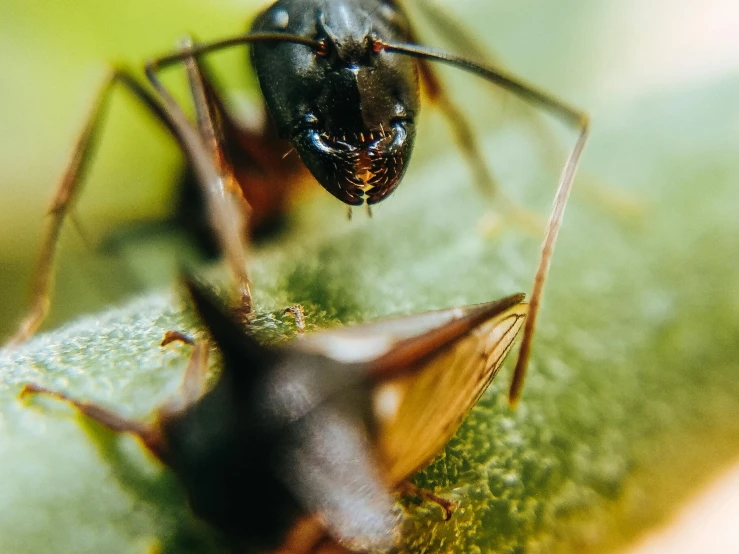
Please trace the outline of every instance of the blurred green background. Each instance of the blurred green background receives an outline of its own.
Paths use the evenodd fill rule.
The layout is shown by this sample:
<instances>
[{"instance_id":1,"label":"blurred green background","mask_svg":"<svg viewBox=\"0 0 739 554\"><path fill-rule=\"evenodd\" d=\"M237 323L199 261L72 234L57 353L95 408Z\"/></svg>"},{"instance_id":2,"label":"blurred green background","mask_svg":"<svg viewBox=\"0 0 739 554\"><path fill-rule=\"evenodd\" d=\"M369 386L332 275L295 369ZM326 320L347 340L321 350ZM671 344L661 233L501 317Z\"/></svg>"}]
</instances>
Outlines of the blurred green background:
<instances>
[{"instance_id":1,"label":"blurred green background","mask_svg":"<svg viewBox=\"0 0 739 554\"><path fill-rule=\"evenodd\" d=\"M676 502L739 452L737 358L739 335L739 225L735 213L739 200L739 51L736 40L737 7L728 2L676 0L483 2L469 0L447 6L510 69L591 113L594 128L555 259L524 404L511 416L503 406L504 380L498 380L442 458L422 478L446 487L461 482L474 510L445 527L429 516L418 524L417 535L435 541L477 525L500 550L514 552L523 535L533 552L556 543L565 551L622 546L648 525L668 517ZM321 190L295 217L297 233L260 251L255 270L259 302L272 309L307 297L317 323L484 300L529 287L539 239L511 226L492 238L475 234L484 207L438 113L425 111L417 151L405 183L371 222L359 214L346 223L343 208ZM255 8L254 3L132 2L25 3L4 1L0 10L1 111L0 336L19 318L46 206L109 59L138 65L191 31L203 40L241 31ZM59 534L54 506L64 506L69 526L85 520L90 549L120 540L120 535L102 536L98 522L118 521L117 533L136 541L182 516L182 499L166 479L124 493L126 463L101 460L93 442L66 419L16 403L18 383L36 378L143 416L176 384L184 357L150 348L163 327L191 325L159 296L32 343L18 355L4 352L7 441L0 443L0 457L15 477L38 465L39 485L31 492L9 483L1 523L11 530L38 512L33 494L48 506L49 527ZM76 213L95 244L125 221L167 216L180 157L172 143L127 96L116 93L99 157ZM558 170L572 136L555 125L552 132L510 96L490 93L474 79L453 74L451 92L471 116L502 186L522 203L545 214ZM50 324L173 279L172 242L133 241L120 258L93 254L70 225L63 238L57 291ZM234 105L247 106L259 99L239 51L214 60ZM122 501L147 506L136 520ZM34 529L25 528L10 538L26 544ZM92 473L86 483L73 483L78 467ZM125 442L126 459L137 464L136 448ZM93 497L102 507L88 520L86 515ZM109 347L129 335L135 343ZM69 463L43 464L59 455ZM442 44L424 25L430 43Z\"/></svg>"}]
</instances>

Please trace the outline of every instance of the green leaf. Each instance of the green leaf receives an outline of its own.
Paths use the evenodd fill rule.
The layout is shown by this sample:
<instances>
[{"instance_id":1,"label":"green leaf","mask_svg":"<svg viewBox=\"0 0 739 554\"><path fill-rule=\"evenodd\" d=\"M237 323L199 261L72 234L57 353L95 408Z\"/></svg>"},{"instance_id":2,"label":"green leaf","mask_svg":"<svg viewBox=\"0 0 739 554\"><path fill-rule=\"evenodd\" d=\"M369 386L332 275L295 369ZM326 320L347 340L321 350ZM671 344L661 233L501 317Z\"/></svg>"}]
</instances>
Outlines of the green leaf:
<instances>
[{"instance_id":1,"label":"green leaf","mask_svg":"<svg viewBox=\"0 0 739 554\"><path fill-rule=\"evenodd\" d=\"M643 92L639 100L606 103L601 95L592 139L555 256L523 401L514 413L505 406L506 372L494 383L446 449L415 482L460 501L460 508L448 524L433 506L410 505L407 552L510 552L603 551L625 545L646 528L668 517L677 502L739 452L737 357L739 323L737 186L739 130L736 107L739 78L723 79ZM157 347L165 329L198 332L197 324L167 289L44 334L15 351L0 350L0 551L21 554L34 552L143 552L156 544L173 553L219 551L218 540L190 515L182 488L131 437L116 437L81 417L64 404L47 398L16 399L22 384L30 381L108 406L127 415L145 418L176 389L187 357L186 349ZM529 288L540 239L506 221L493 237L480 232L480 221L490 210L470 182L468 167L452 148L446 129L436 116L427 116L421 135L427 137L401 189L368 220L359 213L347 224L341 205L320 193L300 207L288 234L256 251L251 263L263 335L277 341L291 335L290 321L276 314L287 304L303 302L312 327L484 301ZM544 210L552 193L558 170L543 161L532 128L509 116L502 128L488 130L499 119L490 107L475 115L483 146L504 187L523 204ZM460 93L463 106L483 106L485 87ZM623 203L603 201L607 190L632 200L638 211L628 213ZM567 76L546 73L541 79L566 82ZM461 13L475 16L474 4L464 4ZM569 144L570 134L556 133L558 143Z\"/></svg>"}]
</instances>

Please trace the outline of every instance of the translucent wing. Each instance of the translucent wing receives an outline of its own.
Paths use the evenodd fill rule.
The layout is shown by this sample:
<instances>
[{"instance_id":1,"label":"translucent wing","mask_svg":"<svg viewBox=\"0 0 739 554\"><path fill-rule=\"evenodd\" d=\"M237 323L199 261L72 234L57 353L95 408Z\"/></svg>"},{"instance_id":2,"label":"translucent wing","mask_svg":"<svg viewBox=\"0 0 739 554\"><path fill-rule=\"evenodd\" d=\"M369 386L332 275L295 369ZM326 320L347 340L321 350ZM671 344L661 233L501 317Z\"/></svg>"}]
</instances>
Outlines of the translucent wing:
<instances>
[{"instance_id":1,"label":"translucent wing","mask_svg":"<svg viewBox=\"0 0 739 554\"><path fill-rule=\"evenodd\" d=\"M306 336L300 347L344 362L367 364L377 383L373 392L378 445L390 482L397 484L429 463L453 435L464 418L499 370L523 323L528 307L523 301L523 295L516 295L496 302L432 312L326 331Z\"/></svg>"},{"instance_id":2,"label":"translucent wing","mask_svg":"<svg viewBox=\"0 0 739 554\"><path fill-rule=\"evenodd\" d=\"M498 372L522 326L528 308L526 304L520 303L492 316L473 328L465 335L443 346L430 356L420 361L415 371L403 377L389 380L379 385L375 392L375 403L379 426L379 443L391 482L398 483L427 465L447 443Z\"/></svg>"}]
</instances>

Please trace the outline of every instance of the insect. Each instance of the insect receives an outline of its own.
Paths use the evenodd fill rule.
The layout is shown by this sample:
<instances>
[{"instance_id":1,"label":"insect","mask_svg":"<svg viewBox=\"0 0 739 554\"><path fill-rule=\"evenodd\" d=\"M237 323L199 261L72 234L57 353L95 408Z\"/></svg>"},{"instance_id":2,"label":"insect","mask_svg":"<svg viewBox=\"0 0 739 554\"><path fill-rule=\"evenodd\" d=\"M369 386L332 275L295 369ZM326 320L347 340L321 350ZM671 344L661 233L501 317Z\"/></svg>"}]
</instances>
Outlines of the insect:
<instances>
[{"instance_id":1,"label":"insect","mask_svg":"<svg viewBox=\"0 0 739 554\"><path fill-rule=\"evenodd\" d=\"M126 419L103 407L78 401L35 385L27 385L22 394L45 393L69 401L88 416L115 431L132 433L178 476L186 488L193 511L221 532L236 551L273 551L308 554L332 541L355 552L391 548L399 536L402 515L395 505L396 492L416 494L440 504L448 518L454 505L408 483L408 478L427 465L444 446L497 373L520 330L528 308L521 293L496 302L420 314L318 332L279 349L259 345L195 280L186 280L197 311L223 356L223 370L216 385L203 395L203 379L207 361L207 342L196 343L185 375L180 396L160 409L152 424Z\"/></svg>"},{"instance_id":2,"label":"insect","mask_svg":"<svg viewBox=\"0 0 739 554\"><path fill-rule=\"evenodd\" d=\"M457 140L476 172L478 182L491 180L465 120L451 102L431 62L449 65L476 75L548 111L578 129L579 135L562 171L530 297L530 306L510 396L512 405L518 401L529 357L544 285L574 176L588 135L589 121L584 113L514 77L489 65L421 45L401 0L277 0L258 15L248 33L201 45L186 39L177 52L157 58L146 65L146 75L156 95L121 67L113 70L104 83L52 205L51 218L34 279L32 307L12 342L22 342L37 330L48 310L55 248L64 217L79 192L82 175L90 160L103 109L113 85L120 84L134 95L171 132L185 152L199 184L204 212L217 244L235 278L240 310L247 317L252 311L251 286L245 263L246 227L280 208L286 185L301 171L289 162L275 161L274 152L288 142L313 176L328 192L349 206L382 202L397 188L407 168L413 148L420 105L419 81L448 117ZM248 44L271 126L257 133L242 130L227 111L202 60L209 53ZM159 71L180 63L186 67L198 123L193 125L159 79Z\"/></svg>"}]
</instances>

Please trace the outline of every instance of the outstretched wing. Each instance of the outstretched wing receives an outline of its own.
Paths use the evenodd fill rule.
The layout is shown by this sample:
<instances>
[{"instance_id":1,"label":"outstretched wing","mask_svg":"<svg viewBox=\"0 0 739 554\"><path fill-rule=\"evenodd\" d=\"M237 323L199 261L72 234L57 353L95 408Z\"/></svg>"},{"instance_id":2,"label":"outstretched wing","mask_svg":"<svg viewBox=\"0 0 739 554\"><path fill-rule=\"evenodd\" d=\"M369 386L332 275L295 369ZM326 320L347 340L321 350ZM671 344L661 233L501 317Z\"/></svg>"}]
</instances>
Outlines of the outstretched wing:
<instances>
[{"instance_id":1,"label":"outstretched wing","mask_svg":"<svg viewBox=\"0 0 739 554\"><path fill-rule=\"evenodd\" d=\"M300 347L351 364L365 364L376 384L373 391L374 414L379 450L391 484L397 484L428 464L453 435L464 418L498 372L522 325L528 310L522 295L515 295L495 302L431 312L335 329L310 335L300 342Z\"/></svg>"},{"instance_id":2,"label":"outstretched wing","mask_svg":"<svg viewBox=\"0 0 739 554\"><path fill-rule=\"evenodd\" d=\"M467 333L436 348L429 355L421 356L411 372L406 375L380 383L375 390L375 412L378 423L378 442L391 483L399 483L427 465L444 447L500 369L522 326L527 312L528 304L518 303L503 310L490 313L488 319L469 328Z\"/></svg>"}]
</instances>

